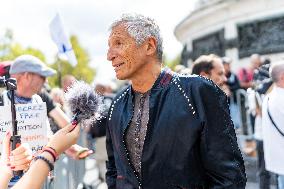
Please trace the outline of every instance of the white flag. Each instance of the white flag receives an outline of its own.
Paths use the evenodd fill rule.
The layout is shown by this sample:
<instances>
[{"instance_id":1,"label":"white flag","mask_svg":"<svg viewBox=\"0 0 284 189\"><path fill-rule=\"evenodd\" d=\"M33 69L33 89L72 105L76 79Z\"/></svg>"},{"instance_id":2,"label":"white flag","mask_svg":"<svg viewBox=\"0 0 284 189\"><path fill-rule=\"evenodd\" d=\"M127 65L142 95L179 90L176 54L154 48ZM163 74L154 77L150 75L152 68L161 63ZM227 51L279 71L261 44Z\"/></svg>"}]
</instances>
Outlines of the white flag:
<instances>
[{"instance_id":1,"label":"white flag","mask_svg":"<svg viewBox=\"0 0 284 189\"><path fill-rule=\"evenodd\" d=\"M58 48L60 54L64 54L65 55L72 66L76 66L77 62L77 60L70 41L68 36L66 34L63 25L62 21L58 12L51 22L49 26L52 40L54 41Z\"/></svg>"}]
</instances>

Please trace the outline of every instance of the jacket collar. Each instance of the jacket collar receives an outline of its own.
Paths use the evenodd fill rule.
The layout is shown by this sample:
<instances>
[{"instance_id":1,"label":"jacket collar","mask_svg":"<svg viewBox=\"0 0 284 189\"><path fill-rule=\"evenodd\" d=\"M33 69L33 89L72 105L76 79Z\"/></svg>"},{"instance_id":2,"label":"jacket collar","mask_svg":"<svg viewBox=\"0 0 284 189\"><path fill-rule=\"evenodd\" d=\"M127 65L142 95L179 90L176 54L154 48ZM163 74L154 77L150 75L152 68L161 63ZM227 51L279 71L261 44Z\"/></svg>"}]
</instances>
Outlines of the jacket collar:
<instances>
[{"instance_id":1,"label":"jacket collar","mask_svg":"<svg viewBox=\"0 0 284 189\"><path fill-rule=\"evenodd\" d=\"M162 88L168 85L170 82L173 76L173 72L168 68L164 68L164 70L163 68L159 76L155 82L151 90L153 89Z\"/></svg>"},{"instance_id":2,"label":"jacket collar","mask_svg":"<svg viewBox=\"0 0 284 189\"><path fill-rule=\"evenodd\" d=\"M160 89L168 85L170 82L173 76L174 72L173 72L168 68L163 68L161 71L160 75L159 75L154 84L150 90L152 91L153 90ZM133 92L132 85L130 85L129 92L129 93L132 97Z\"/></svg>"}]
</instances>

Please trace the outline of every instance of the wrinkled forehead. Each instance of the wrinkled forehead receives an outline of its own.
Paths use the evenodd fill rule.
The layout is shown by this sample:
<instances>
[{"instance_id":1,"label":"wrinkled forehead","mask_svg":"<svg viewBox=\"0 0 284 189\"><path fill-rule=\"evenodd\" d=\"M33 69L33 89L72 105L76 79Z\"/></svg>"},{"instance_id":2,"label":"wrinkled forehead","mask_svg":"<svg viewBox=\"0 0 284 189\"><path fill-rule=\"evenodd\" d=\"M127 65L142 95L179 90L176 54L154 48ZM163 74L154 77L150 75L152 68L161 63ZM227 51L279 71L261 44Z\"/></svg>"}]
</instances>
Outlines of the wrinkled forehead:
<instances>
[{"instance_id":1,"label":"wrinkled forehead","mask_svg":"<svg viewBox=\"0 0 284 189\"><path fill-rule=\"evenodd\" d=\"M110 39L114 37L127 36L129 36L128 32L125 26L126 25L121 24L120 25L114 26L111 30L111 34L110 32L109 39Z\"/></svg>"},{"instance_id":2,"label":"wrinkled forehead","mask_svg":"<svg viewBox=\"0 0 284 189\"><path fill-rule=\"evenodd\" d=\"M120 25L113 27L109 36L108 40L108 44L109 44L114 41L118 39L123 40L125 42L134 40L135 42L135 40L128 32L125 26L121 25Z\"/></svg>"}]
</instances>

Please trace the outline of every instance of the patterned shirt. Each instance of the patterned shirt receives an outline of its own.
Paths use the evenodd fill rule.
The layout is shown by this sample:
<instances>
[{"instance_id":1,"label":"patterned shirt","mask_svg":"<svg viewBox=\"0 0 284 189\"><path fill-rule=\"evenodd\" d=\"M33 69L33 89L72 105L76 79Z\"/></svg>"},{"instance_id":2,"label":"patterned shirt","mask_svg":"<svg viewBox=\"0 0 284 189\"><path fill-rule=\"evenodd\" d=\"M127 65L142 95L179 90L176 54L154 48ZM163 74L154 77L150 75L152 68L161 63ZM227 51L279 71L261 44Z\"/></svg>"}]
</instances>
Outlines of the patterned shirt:
<instances>
[{"instance_id":1,"label":"patterned shirt","mask_svg":"<svg viewBox=\"0 0 284 189\"><path fill-rule=\"evenodd\" d=\"M134 113L130 124L126 132L126 146L129 153L130 159L130 160L134 168L136 174L141 178L141 160L143 148L147 130L147 127L149 119L149 101L150 93L148 92L142 94L142 93L135 92L134 99Z\"/></svg>"}]
</instances>

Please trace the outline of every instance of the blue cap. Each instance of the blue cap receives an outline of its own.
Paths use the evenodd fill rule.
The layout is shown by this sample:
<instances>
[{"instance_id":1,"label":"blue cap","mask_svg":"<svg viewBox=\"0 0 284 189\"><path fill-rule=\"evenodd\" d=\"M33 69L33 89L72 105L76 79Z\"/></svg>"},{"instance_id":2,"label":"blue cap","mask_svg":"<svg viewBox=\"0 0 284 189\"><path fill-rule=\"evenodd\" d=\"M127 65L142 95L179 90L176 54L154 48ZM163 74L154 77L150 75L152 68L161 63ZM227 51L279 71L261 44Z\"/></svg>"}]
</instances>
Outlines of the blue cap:
<instances>
[{"instance_id":1,"label":"blue cap","mask_svg":"<svg viewBox=\"0 0 284 189\"><path fill-rule=\"evenodd\" d=\"M16 74L20 73L29 72L37 74L42 76L45 77L54 76L52 75L56 74L56 70L52 69L47 66L39 59L31 55L21 55L15 59L10 68L9 74Z\"/></svg>"}]
</instances>

